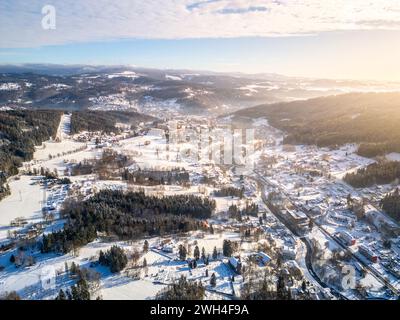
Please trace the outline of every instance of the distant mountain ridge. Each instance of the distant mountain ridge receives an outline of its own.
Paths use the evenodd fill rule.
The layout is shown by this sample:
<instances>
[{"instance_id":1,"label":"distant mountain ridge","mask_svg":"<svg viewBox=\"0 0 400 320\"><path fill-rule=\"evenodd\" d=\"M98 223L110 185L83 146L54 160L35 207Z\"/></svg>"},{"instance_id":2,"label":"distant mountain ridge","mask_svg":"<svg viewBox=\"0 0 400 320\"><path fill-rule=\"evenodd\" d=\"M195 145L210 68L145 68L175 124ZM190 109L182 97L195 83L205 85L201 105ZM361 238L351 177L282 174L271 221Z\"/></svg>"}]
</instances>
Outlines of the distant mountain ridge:
<instances>
[{"instance_id":1,"label":"distant mountain ridge","mask_svg":"<svg viewBox=\"0 0 400 320\"><path fill-rule=\"evenodd\" d=\"M131 109L142 112L159 107L166 109L173 107L179 112L191 114L225 114L256 105L306 99L355 91L363 92L393 90L400 89L400 84L392 84L373 82L295 78L274 74L264 74L250 75L238 73L221 73L206 71L159 69L142 68L133 66L99 66L77 65L23 64L21 65L0 65L0 108L47 108L77 110L84 109L107 110L124 110Z\"/></svg>"}]
</instances>

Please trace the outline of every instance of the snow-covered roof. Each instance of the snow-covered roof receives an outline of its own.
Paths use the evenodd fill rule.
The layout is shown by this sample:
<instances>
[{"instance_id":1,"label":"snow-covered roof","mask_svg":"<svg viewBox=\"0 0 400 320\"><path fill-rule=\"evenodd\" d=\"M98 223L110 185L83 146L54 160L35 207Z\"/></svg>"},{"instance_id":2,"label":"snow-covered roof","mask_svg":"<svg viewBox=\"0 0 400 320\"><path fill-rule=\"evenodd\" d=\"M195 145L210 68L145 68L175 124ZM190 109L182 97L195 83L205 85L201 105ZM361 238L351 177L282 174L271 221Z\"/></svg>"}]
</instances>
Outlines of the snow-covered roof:
<instances>
[{"instance_id":1,"label":"snow-covered roof","mask_svg":"<svg viewBox=\"0 0 400 320\"><path fill-rule=\"evenodd\" d=\"M258 255L262 259L264 263L271 261L271 259L268 255L263 252L259 252Z\"/></svg>"},{"instance_id":2,"label":"snow-covered roof","mask_svg":"<svg viewBox=\"0 0 400 320\"><path fill-rule=\"evenodd\" d=\"M232 267L236 268L240 262L239 261L238 259L234 257L230 257L229 259L229 263L233 266Z\"/></svg>"}]
</instances>

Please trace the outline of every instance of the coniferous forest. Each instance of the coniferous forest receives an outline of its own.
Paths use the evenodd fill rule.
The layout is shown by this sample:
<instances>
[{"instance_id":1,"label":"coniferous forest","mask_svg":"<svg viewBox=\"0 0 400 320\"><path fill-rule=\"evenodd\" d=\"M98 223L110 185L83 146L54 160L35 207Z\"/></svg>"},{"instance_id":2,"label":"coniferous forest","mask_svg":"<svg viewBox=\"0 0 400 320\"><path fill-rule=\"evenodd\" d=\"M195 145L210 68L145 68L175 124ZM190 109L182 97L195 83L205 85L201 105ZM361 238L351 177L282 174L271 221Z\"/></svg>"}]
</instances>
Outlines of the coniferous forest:
<instances>
[{"instance_id":1,"label":"coniferous forest","mask_svg":"<svg viewBox=\"0 0 400 320\"><path fill-rule=\"evenodd\" d=\"M67 221L63 230L55 232L43 237L42 252L48 252L53 251L65 253L95 240L98 236L98 232L124 240L136 239L146 236L153 236L185 232L204 228L204 224L201 219L209 219L215 208L215 201L190 195L176 195L159 198L154 196L147 196L142 192L128 192L104 190L84 202L71 201L65 204L62 215Z\"/></svg>"},{"instance_id":2,"label":"coniferous forest","mask_svg":"<svg viewBox=\"0 0 400 320\"><path fill-rule=\"evenodd\" d=\"M181 278L174 283L158 293L155 300L203 300L205 294L205 290L201 283L193 282L188 281L183 275Z\"/></svg>"},{"instance_id":3,"label":"coniferous forest","mask_svg":"<svg viewBox=\"0 0 400 320\"><path fill-rule=\"evenodd\" d=\"M381 162L374 163L364 168L359 169L354 173L349 173L344 176L344 181L354 187L359 188L369 187L377 184L379 185L388 184L400 178L400 162L394 161L379 161Z\"/></svg>"},{"instance_id":4,"label":"coniferous forest","mask_svg":"<svg viewBox=\"0 0 400 320\"><path fill-rule=\"evenodd\" d=\"M55 138L62 113L61 111L49 110L15 110L0 112L0 200L9 193L8 186L5 185L7 178L18 173L18 169L24 161L28 161L32 159L35 150L35 146L52 137Z\"/></svg>"},{"instance_id":5,"label":"coniferous forest","mask_svg":"<svg viewBox=\"0 0 400 320\"><path fill-rule=\"evenodd\" d=\"M400 192L398 188L393 192L388 194L381 200L380 205L383 210L395 220L400 223Z\"/></svg>"},{"instance_id":6,"label":"coniferous forest","mask_svg":"<svg viewBox=\"0 0 400 320\"><path fill-rule=\"evenodd\" d=\"M124 269L128 262L128 259L123 249L122 249L117 246L112 246L109 251L108 249L105 253L102 251L100 251L99 258L99 262L101 265L109 267L111 272L115 273L119 272Z\"/></svg>"},{"instance_id":7,"label":"coniferous forest","mask_svg":"<svg viewBox=\"0 0 400 320\"><path fill-rule=\"evenodd\" d=\"M122 174L122 179L129 182L142 185L162 185L166 184L170 185L175 184L182 184L189 183L190 179L189 173L184 169L177 168L166 171L167 170L143 170L131 171L126 168Z\"/></svg>"},{"instance_id":8,"label":"coniferous forest","mask_svg":"<svg viewBox=\"0 0 400 320\"><path fill-rule=\"evenodd\" d=\"M116 126L116 122L127 123L135 125L143 121L149 121L153 119L152 117L141 114L135 112L113 111L93 111L83 110L81 111L77 111L72 113L71 122L71 134L75 134L84 131L92 131L90 132L102 131L106 133L110 133L112 132L116 133L120 130Z\"/></svg>"},{"instance_id":9,"label":"coniferous forest","mask_svg":"<svg viewBox=\"0 0 400 320\"><path fill-rule=\"evenodd\" d=\"M243 188L227 187L223 187L220 189L215 191L214 194L217 197L229 197L227 196L243 198L244 193L244 189Z\"/></svg>"}]
</instances>

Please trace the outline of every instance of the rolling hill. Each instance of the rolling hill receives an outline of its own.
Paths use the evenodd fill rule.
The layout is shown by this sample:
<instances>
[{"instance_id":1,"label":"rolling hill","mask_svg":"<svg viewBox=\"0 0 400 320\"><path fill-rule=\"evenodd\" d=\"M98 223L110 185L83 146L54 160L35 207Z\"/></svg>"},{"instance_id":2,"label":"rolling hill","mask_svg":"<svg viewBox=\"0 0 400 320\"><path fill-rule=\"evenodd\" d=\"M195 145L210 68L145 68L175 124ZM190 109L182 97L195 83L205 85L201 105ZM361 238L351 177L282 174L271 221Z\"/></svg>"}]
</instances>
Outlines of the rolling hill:
<instances>
[{"instance_id":1,"label":"rolling hill","mask_svg":"<svg viewBox=\"0 0 400 320\"><path fill-rule=\"evenodd\" d=\"M370 157L381 155L391 152L400 152L400 93L395 92L391 93L356 93L318 98L307 100L273 104L261 105L236 112L235 116L255 118L266 117L271 125L288 133L284 142L296 144L315 144L322 147L327 146L331 147L348 143L360 143L359 154Z\"/></svg>"}]
</instances>

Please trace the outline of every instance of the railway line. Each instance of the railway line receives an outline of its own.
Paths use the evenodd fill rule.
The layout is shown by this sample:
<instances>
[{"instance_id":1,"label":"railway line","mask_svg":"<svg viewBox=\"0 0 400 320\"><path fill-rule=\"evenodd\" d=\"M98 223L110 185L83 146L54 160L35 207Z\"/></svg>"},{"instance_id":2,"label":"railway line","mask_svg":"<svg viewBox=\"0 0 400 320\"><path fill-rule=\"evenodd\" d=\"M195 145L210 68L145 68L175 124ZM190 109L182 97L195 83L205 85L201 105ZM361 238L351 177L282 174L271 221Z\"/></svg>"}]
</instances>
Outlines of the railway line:
<instances>
[{"instance_id":1,"label":"railway line","mask_svg":"<svg viewBox=\"0 0 400 320\"><path fill-rule=\"evenodd\" d=\"M304 243L306 249L306 253L304 258L306 267L308 271L311 276L318 284L320 286L325 289L329 288L334 295L339 299L348 300L348 298L343 295L335 289L331 288L325 283L322 280L316 273L313 268L312 263L312 248L307 238L299 234L295 228L287 221L281 215L277 214L271 210L274 215L290 232ZM258 180L257 181L261 186L262 192L261 196L263 201L268 208L271 209L265 196L264 187L263 183ZM261 181L265 181L262 178Z\"/></svg>"},{"instance_id":2,"label":"railway line","mask_svg":"<svg viewBox=\"0 0 400 320\"><path fill-rule=\"evenodd\" d=\"M399 291L386 279L377 271L369 266L364 260L359 257L346 246L335 237L328 232L317 222L313 220L316 227L327 237L336 243L340 247L347 252L359 263L384 285L397 297L399 296ZM275 184L270 183L269 181L258 172L255 172L259 180L263 183L278 189L280 193L286 197L294 207L296 209L303 212L310 218L311 218L307 212L307 211L293 203L290 198L282 188ZM277 218L287 226L292 232L296 229L282 217L278 215ZM265 196L265 192L263 192L262 195L264 203L266 201ZM315 275L311 266L310 273ZM316 280L323 283L317 276ZM306 246L310 244L305 241ZM302 237L299 238L302 239Z\"/></svg>"}]
</instances>

